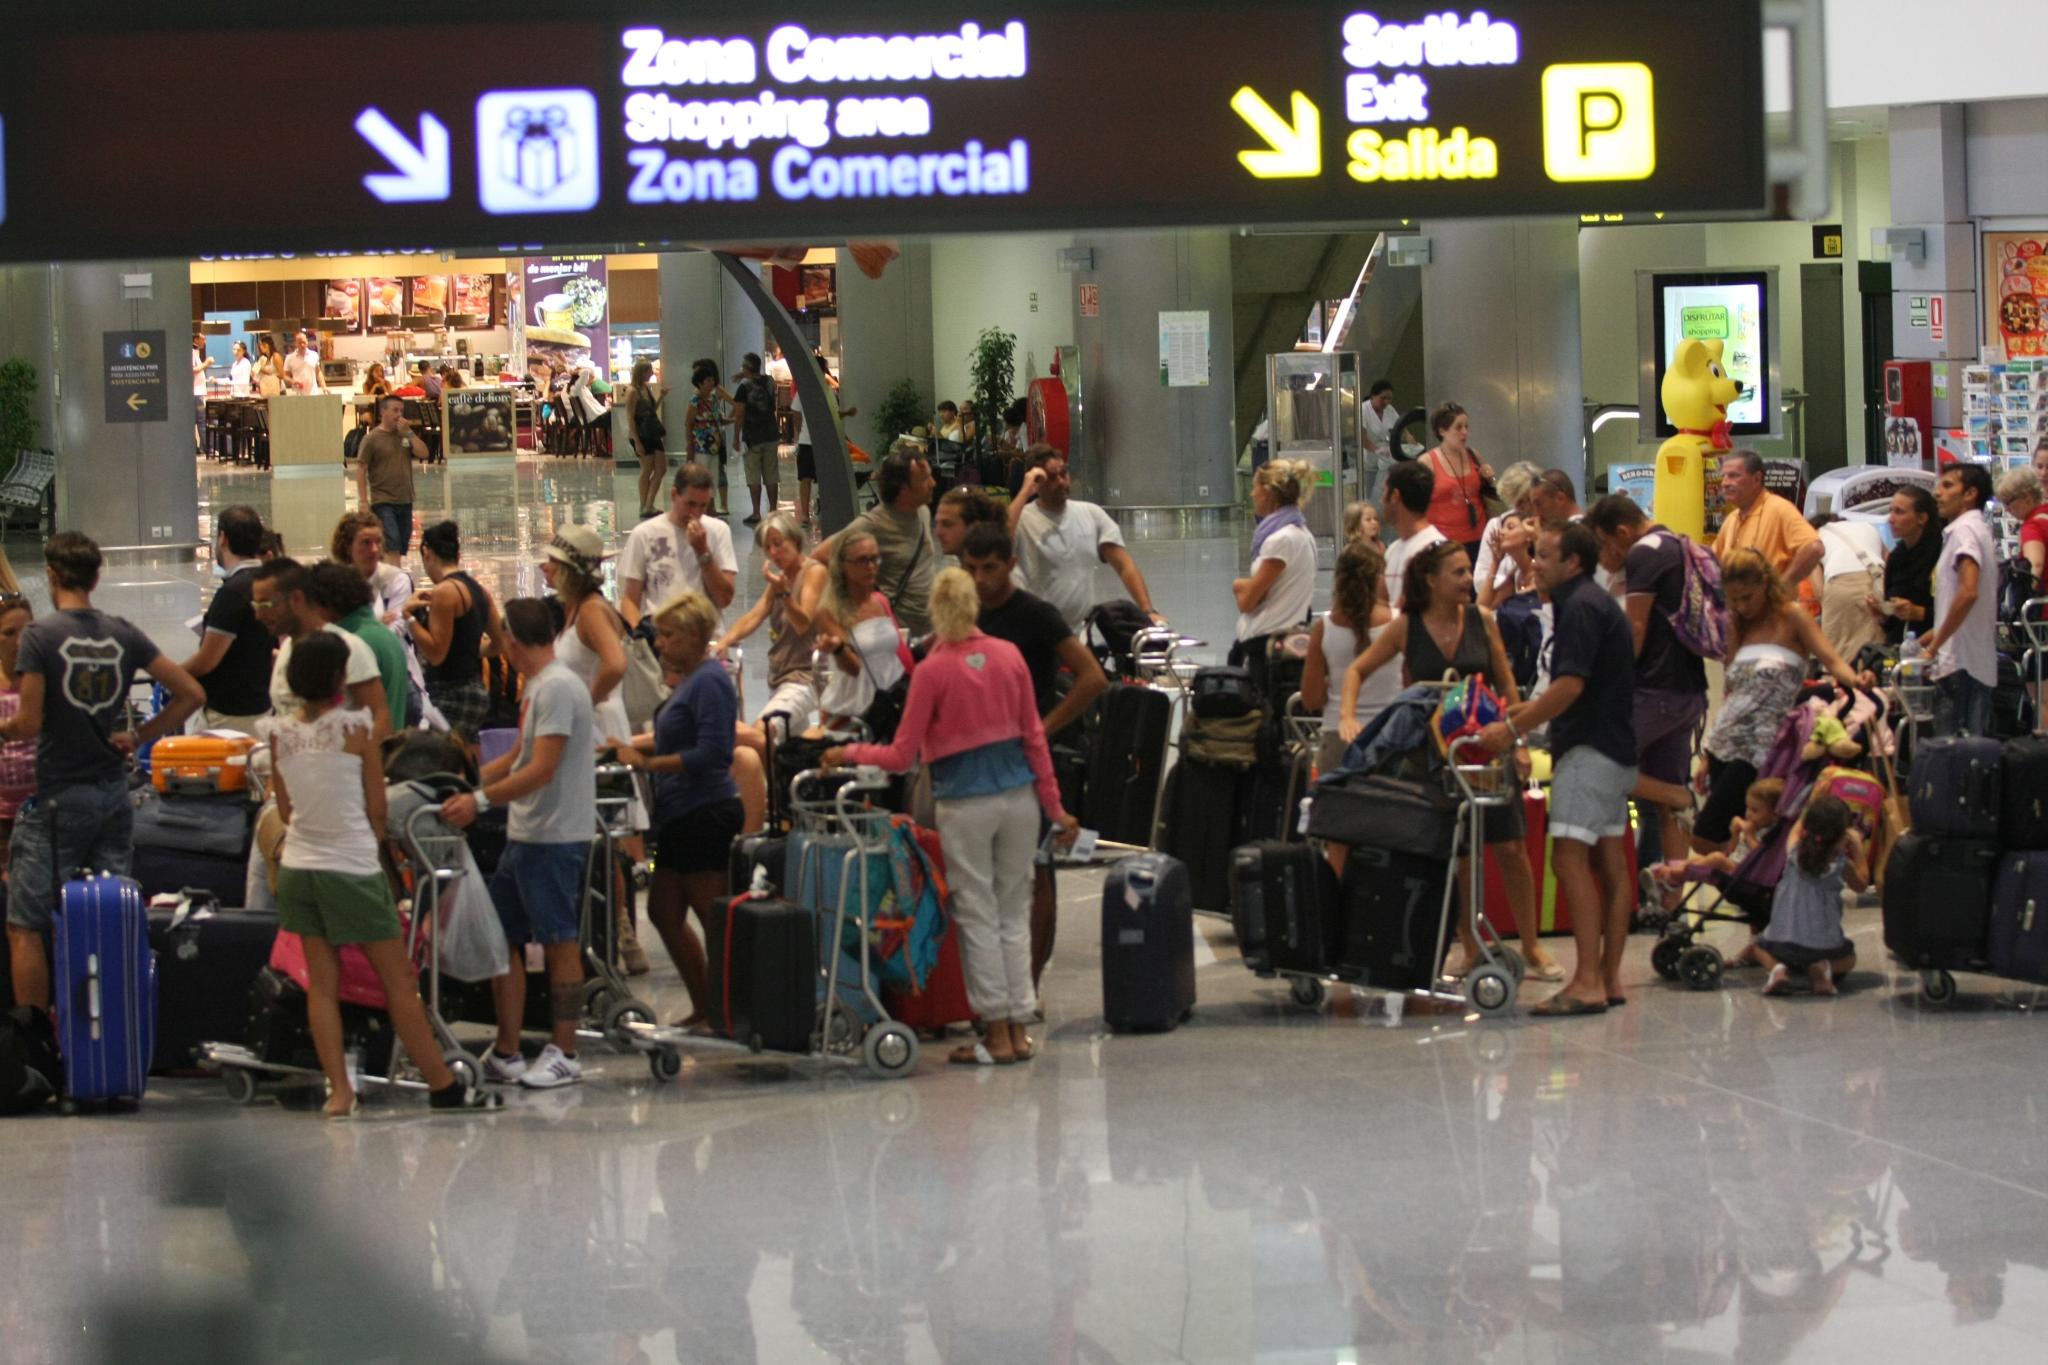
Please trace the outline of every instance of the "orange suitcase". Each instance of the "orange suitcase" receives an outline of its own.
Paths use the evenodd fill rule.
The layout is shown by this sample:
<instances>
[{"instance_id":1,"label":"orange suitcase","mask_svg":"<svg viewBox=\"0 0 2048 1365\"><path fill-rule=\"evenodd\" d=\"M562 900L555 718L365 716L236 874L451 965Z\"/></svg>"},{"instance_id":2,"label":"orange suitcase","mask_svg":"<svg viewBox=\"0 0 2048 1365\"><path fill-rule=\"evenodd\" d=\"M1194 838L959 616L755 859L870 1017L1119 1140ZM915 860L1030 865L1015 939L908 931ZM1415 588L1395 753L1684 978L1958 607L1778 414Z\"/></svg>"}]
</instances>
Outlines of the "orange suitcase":
<instances>
[{"instance_id":1,"label":"orange suitcase","mask_svg":"<svg viewBox=\"0 0 2048 1365\"><path fill-rule=\"evenodd\" d=\"M249 785L248 758L257 741L244 736L199 735L166 736L151 747L150 762L153 782L158 791L170 794L199 795L245 791Z\"/></svg>"}]
</instances>

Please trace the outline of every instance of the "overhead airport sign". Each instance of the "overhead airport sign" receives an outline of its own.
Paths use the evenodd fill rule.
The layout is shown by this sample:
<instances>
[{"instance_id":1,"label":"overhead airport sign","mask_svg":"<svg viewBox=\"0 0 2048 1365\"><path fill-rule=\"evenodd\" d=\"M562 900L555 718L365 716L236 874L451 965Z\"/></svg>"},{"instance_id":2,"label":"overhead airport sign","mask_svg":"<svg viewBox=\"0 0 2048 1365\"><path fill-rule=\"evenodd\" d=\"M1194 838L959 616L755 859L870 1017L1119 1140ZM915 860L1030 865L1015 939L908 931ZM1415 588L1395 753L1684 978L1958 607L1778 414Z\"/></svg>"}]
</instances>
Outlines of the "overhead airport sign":
<instances>
[{"instance_id":1,"label":"overhead airport sign","mask_svg":"<svg viewBox=\"0 0 2048 1365\"><path fill-rule=\"evenodd\" d=\"M1475 9L1428 5L1115 0L762 7L595 3L572 13L506 0L483 22L324 26L245 13L122 29L76 8L14 19L0 61L0 258L729 241L796 241L926 232L1192 224L1308 224L1396 218L1670 211L1746 213L1766 203L1759 0L1666 0L1649 23L1639 0L1521 0ZM209 138L162 111L219 96L224 74L289 69L261 144Z\"/></svg>"}]
</instances>

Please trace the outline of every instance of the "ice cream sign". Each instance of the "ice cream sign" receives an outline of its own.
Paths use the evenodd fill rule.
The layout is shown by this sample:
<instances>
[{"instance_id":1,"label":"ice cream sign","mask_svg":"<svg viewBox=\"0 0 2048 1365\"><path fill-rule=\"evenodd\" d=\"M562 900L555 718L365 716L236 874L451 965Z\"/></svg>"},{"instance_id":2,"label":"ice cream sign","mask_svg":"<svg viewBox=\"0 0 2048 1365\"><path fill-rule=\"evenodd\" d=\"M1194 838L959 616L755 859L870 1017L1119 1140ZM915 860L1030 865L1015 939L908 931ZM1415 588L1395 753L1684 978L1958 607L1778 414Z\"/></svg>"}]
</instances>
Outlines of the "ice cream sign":
<instances>
[{"instance_id":1,"label":"ice cream sign","mask_svg":"<svg viewBox=\"0 0 2048 1365\"><path fill-rule=\"evenodd\" d=\"M655 26L630 27L621 33L624 131L630 175L625 197L634 204L752 201L767 195L787 202L1018 195L1030 189L1030 145L1020 137L999 146L968 137L953 145L909 151L901 143L945 136L930 94L962 83L1018 81L1030 70L1027 25L1015 20L991 28L969 21L952 30L916 33L817 33L793 23L776 27L760 45L745 37L674 34ZM819 87L853 87L853 93L824 94ZM753 153L767 149L765 172Z\"/></svg>"}]
</instances>

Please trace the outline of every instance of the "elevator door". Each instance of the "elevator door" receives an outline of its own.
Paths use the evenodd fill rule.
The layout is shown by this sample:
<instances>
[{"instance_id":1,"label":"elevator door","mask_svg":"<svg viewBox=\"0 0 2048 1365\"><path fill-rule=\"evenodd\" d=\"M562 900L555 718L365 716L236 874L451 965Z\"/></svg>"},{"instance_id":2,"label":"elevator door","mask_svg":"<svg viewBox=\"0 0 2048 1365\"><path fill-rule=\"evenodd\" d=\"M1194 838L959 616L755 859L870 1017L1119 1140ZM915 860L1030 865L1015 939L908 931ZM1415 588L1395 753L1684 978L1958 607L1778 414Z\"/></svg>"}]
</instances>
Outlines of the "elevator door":
<instances>
[{"instance_id":1,"label":"elevator door","mask_svg":"<svg viewBox=\"0 0 2048 1365\"><path fill-rule=\"evenodd\" d=\"M1843 272L1840 263L1808 263L1801 266L1803 385L1806 395L1804 419L1805 453L1810 477L1847 464L1845 327L1843 313Z\"/></svg>"}]
</instances>

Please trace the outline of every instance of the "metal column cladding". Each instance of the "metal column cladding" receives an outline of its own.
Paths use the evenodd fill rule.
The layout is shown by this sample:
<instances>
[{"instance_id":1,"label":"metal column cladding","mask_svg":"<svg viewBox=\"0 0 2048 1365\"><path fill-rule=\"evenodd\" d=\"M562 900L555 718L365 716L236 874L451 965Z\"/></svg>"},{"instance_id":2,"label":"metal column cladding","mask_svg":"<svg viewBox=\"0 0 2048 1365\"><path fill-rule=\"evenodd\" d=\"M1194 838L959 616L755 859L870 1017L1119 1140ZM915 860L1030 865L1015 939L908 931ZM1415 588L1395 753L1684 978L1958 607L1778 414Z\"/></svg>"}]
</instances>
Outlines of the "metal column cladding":
<instances>
[{"instance_id":1,"label":"metal column cladding","mask_svg":"<svg viewBox=\"0 0 2048 1365\"><path fill-rule=\"evenodd\" d=\"M1630 0L1501 0L1482 9L1297 0L1031 0L995 11L947 2L857 7L806 0L783 6L503 0L469 22L439 11L328 30L290 6L215 7L207 14L19 0L0 51L0 260L475 247L549 251L606 243L799 242L947 232L1276 225L1646 211L1752 213L1766 206L1761 0ZM231 156L163 111L218 92L222 74L290 70L288 136L257 162ZM361 60L321 60L331 53L382 54L432 79L374 80Z\"/></svg>"}]
</instances>

